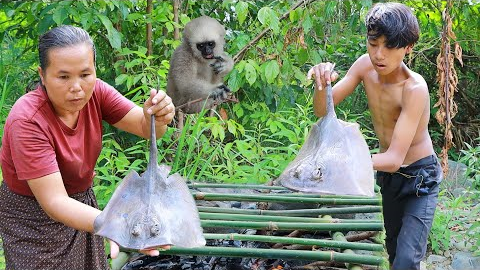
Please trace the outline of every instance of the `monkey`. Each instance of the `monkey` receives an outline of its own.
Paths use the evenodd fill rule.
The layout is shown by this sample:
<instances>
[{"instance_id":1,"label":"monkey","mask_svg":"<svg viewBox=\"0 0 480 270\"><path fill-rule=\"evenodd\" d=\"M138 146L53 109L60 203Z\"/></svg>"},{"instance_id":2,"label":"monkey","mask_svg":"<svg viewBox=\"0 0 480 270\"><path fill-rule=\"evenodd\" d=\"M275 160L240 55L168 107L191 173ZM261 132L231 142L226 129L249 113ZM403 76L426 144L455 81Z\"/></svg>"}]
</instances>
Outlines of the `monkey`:
<instances>
[{"instance_id":1,"label":"monkey","mask_svg":"<svg viewBox=\"0 0 480 270\"><path fill-rule=\"evenodd\" d=\"M182 112L189 114L198 113L204 108L209 109L213 106L222 102L226 99L231 91L224 83L223 79L233 68L233 60L224 50L226 32L224 26L220 24L217 20L207 16L202 16L192 20L185 25L182 42L175 50L170 61L170 66L167 79L167 94L171 97L174 104L177 108L181 107Z\"/></svg>"}]
</instances>

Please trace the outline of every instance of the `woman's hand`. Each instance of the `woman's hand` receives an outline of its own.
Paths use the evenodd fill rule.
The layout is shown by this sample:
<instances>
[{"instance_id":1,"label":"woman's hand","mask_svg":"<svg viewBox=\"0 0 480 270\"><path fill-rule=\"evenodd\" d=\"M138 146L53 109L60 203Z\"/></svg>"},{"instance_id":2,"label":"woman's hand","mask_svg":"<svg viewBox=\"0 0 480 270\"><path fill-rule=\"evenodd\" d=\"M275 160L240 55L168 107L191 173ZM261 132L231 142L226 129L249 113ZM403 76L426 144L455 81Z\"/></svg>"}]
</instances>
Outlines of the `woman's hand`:
<instances>
[{"instance_id":1,"label":"woman's hand","mask_svg":"<svg viewBox=\"0 0 480 270\"><path fill-rule=\"evenodd\" d=\"M162 249L166 250L170 249L171 246L169 245L163 245L165 246L160 246L155 248L145 249L139 250L140 253L150 256L158 256L159 254L159 250L157 249ZM117 243L109 239L108 239L110 246L110 256L113 260L114 259L118 256L119 252L119 247Z\"/></svg>"},{"instance_id":2,"label":"woman's hand","mask_svg":"<svg viewBox=\"0 0 480 270\"><path fill-rule=\"evenodd\" d=\"M150 116L154 113L156 124L164 125L168 125L173 120L175 113L175 108L171 98L162 90L150 89L150 97L145 101L143 109L145 117L148 124L150 121Z\"/></svg>"},{"instance_id":3,"label":"woman's hand","mask_svg":"<svg viewBox=\"0 0 480 270\"><path fill-rule=\"evenodd\" d=\"M337 80L339 76L337 72L333 71L335 64L333 64L329 62L325 63L321 63L314 66L308 71L307 75L307 79L311 79L313 75L318 90L320 91L326 87L326 85L331 83L332 82Z\"/></svg>"}]
</instances>

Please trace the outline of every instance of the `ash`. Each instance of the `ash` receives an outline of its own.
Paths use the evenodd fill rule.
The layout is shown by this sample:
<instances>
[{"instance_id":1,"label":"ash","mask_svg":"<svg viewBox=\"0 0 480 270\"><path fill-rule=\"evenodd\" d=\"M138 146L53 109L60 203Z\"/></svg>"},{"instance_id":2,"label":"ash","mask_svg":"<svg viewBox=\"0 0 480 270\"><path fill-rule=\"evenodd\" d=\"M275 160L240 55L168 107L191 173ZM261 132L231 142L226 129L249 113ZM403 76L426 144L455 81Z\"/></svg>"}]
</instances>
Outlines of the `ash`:
<instances>
[{"instance_id":1,"label":"ash","mask_svg":"<svg viewBox=\"0 0 480 270\"><path fill-rule=\"evenodd\" d=\"M194 270L259 270L288 269L290 264L282 260L272 259L244 258L219 257L203 256L185 256L163 255L155 257L144 255L138 255L131 258L128 263L123 266L120 270L185 270L189 269ZM247 241L227 240L208 240L206 246L215 246L243 248L269 248L268 244Z\"/></svg>"}]
</instances>

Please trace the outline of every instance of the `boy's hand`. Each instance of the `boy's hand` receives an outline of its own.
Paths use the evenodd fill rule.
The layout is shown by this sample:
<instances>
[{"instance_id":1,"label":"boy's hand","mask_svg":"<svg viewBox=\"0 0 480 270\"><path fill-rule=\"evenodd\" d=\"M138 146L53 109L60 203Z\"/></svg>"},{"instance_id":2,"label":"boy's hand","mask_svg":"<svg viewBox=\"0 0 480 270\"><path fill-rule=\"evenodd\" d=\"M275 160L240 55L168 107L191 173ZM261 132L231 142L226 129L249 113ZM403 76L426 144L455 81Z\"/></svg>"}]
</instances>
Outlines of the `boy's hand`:
<instances>
[{"instance_id":1,"label":"boy's hand","mask_svg":"<svg viewBox=\"0 0 480 270\"><path fill-rule=\"evenodd\" d=\"M319 91L323 90L326 86L332 82L337 80L339 76L337 72L333 71L333 69L335 65L336 64L328 62L326 63L321 63L314 66L308 71L307 75L307 79L311 79L313 74L315 82L315 83Z\"/></svg>"}]
</instances>

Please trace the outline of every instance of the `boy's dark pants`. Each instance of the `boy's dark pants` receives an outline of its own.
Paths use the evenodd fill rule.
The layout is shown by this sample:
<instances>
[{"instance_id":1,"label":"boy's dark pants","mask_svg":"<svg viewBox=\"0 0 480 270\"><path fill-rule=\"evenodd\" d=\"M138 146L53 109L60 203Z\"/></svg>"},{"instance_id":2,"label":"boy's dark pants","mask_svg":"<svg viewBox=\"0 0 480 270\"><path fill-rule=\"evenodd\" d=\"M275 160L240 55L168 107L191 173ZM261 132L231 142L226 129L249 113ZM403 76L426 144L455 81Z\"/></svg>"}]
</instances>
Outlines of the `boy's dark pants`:
<instances>
[{"instance_id":1,"label":"boy's dark pants","mask_svg":"<svg viewBox=\"0 0 480 270\"><path fill-rule=\"evenodd\" d=\"M381 188L383 207L384 222L386 233L386 245L390 263L393 269L399 270L416 269L420 269L420 262L426 253L427 241L431 227L437 202L439 188L439 184L442 179L442 169L435 156L433 155L421 159L407 167L401 168L396 173L381 172L377 172L377 183Z\"/></svg>"}]
</instances>

